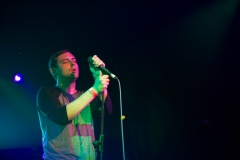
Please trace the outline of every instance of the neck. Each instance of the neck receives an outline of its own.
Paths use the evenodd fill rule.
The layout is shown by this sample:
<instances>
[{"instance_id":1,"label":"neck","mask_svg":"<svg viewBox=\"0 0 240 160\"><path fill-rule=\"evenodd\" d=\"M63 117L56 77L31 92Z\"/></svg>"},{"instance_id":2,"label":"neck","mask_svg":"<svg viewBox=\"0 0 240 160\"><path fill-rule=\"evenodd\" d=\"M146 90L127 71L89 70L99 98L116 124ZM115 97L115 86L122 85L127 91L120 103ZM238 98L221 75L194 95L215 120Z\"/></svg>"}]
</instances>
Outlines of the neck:
<instances>
[{"instance_id":1,"label":"neck","mask_svg":"<svg viewBox=\"0 0 240 160\"><path fill-rule=\"evenodd\" d=\"M69 94L73 94L76 93L77 89L76 91L76 81L70 83L57 81L56 87L57 86L58 87L62 90Z\"/></svg>"}]
</instances>

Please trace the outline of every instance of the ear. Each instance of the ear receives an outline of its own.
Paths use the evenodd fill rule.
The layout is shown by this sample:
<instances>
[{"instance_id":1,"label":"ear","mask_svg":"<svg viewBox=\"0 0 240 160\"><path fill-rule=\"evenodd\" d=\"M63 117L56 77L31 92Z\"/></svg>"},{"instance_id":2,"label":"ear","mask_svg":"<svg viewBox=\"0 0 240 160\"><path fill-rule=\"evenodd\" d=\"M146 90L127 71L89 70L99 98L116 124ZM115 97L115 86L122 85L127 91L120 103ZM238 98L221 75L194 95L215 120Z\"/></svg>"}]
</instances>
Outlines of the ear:
<instances>
[{"instance_id":1,"label":"ear","mask_svg":"<svg viewBox=\"0 0 240 160\"><path fill-rule=\"evenodd\" d=\"M53 77L56 79L57 72L56 68L50 68L49 70Z\"/></svg>"}]
</instances>

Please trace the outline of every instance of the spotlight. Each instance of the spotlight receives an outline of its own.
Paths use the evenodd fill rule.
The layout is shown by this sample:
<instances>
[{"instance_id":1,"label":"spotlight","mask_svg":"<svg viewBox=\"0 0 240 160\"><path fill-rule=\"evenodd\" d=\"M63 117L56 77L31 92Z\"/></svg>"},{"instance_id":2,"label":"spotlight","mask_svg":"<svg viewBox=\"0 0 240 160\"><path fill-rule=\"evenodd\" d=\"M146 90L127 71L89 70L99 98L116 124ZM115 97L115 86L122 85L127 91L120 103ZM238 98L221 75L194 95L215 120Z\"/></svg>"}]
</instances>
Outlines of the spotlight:
<instances>
[{"instance_id":1,"label":"spotlight","mask_svg":"<svg viewBox=\"0 0 240 160\"><path fill-rule=\"evenodd\" d=\"M22 80L23 79L21 74L16 74L14 77L14 81L17 82L21 82Z\"/></svg>"}]
</instances>

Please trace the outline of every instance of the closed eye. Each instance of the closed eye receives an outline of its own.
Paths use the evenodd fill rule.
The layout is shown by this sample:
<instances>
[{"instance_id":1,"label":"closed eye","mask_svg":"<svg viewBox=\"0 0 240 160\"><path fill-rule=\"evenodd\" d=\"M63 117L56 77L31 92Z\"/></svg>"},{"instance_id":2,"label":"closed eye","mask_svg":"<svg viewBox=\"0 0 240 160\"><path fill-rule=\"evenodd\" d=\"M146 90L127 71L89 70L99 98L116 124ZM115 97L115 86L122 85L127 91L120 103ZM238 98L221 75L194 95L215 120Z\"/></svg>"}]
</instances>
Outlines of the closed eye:
<instances>
[{"instance_id":1,"label":"closed eye","mask_svg":"<svg viewBox=\"0 0 240 160\"><path fill-rule=\"evenodd\" d=\"M77 63L76 59L74 57L72 60L66 59L61 60L62 65L63 64L70 63L70 62Z\"/></svg>"},{"instance_id":2,"label":"closed eye","mask_svg":"<svg viewBox=\"0 0 240 160\"><path fill-rule=\"evenodd\" d=\"M69 62L69 60L63 60L62 63L65 64Z\"/></svg>"}]
</instances>

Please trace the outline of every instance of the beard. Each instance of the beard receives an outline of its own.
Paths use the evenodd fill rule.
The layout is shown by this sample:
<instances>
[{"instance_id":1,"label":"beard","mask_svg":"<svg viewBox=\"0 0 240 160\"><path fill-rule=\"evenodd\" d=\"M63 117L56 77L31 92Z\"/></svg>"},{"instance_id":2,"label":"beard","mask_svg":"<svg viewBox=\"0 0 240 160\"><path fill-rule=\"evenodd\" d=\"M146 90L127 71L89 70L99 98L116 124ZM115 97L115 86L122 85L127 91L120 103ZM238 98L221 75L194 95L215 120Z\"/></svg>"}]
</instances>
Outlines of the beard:
<instances>
[{"instance_id":1,"label":"beard","mask_svg":"<svg viewBox=\"0 0 240 160\"><path fill-rule=\"evenodd\" d=\"M77 73L73 73L69 76L69 80L73 81L72 82L77 80L79 78L79 74Z\"/></svg>"},{"instance_id":2,"label":"beard","mask_svg":"<svg viewBox=\"0 0 240 160\"><path fill-rule=\"evenodd\" d=\"M68 83L71 83L75 81L79 78L79 74L77 73L71 73L71 74L66 76L62 76L62 80Z\"/></svg>"}]
</instances>

